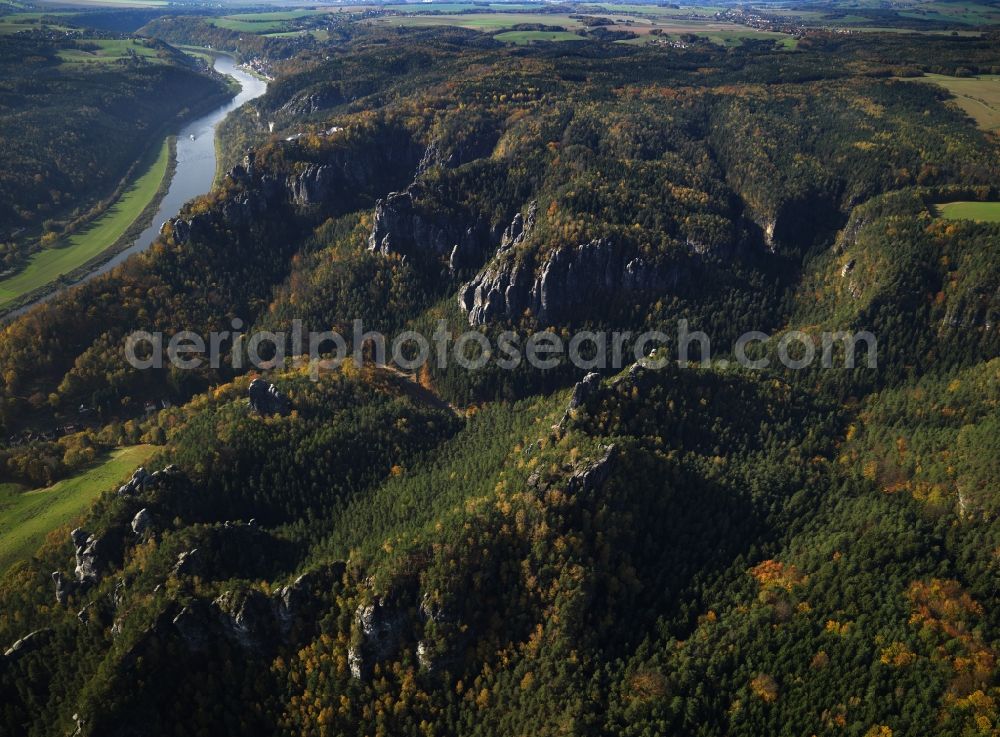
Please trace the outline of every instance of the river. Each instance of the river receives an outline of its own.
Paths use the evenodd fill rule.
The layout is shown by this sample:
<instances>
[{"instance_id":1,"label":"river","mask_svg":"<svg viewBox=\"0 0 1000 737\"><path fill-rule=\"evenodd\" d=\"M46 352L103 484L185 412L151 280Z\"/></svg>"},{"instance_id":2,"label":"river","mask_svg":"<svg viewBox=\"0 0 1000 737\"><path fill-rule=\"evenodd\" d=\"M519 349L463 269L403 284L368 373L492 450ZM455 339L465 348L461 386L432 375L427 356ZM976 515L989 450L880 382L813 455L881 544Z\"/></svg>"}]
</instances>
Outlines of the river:
<instances>
[{"instance_id":1,"label":"river","mask_svg":"<svg viewBox=\"0 0 1000 737\"><path fill-rule=\"evenodd\" d=\"M156 238L163 222L176 215L185 203L195 197L210 192L216 173L216 160L215 137L216 129L229 113L247 102L264 94L267 86L266 82L238 68L233 57L220 55L215 58L214 67L216 71L234 78L240 83L242 90L226 104L184 126L178 135L176 147L176 168L168 190L161 203L150 225L139 236L134 243L85 277L80 281L85 281L112 268L121 263L129 256L148 248Z\"/></svg>"},{"instance_id":2,"label":"river","mask_svg":"<svg viewBox=\"0 0 1000 737\"><path fill-rule=\"evenodd\" d=\"M154 242L164 221L175 216L186 202L210 191L216 174L216 159L215 136L217 127L228 114L245 103L264 94L268 83L238 68L234 58L226 55L216 55L213 69L237 80L241 86L241 91L227 103L185 125L177 134L176 153L176 167L167 192L161 201L152 222L129 246L72 284L78 285L108 271L121 263L131 255L145 250ZM51 292L7 314L5 320L23 313L59 293L60 289Z\"/></svg>"}]
</instances>

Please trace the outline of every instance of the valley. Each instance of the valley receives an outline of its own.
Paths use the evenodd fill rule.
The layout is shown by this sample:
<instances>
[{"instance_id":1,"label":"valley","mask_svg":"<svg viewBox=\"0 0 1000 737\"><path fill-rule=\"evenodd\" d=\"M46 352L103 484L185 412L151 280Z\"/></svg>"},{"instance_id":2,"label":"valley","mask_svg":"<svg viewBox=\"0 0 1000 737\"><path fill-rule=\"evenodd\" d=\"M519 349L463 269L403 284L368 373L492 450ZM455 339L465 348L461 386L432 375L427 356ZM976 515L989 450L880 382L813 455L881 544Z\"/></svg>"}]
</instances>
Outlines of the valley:
<instances>
[{"instance_id":1,"label":"valley","mask_svg":"<svg viewBox=\"0 0 1000 737\"><path fill-rule=\"evenodd\" d=\"M73 8L3 20L7 63L44 64L51 77L0 82L0 139L26 141L34 155L0 183L18 197L9 214L41 230L40 216L97 196L97 184L52 193L38 161L82 173L126 134L78 137L78 148L46 147L22 122L58 100L32 91L104 70L101 108L82 90L79 117L152 99L173 110L183 88L222 82L203 62L243 83L241 94L177 133L177 174L140 239L84 279L9 317L0 339L0 734L118 737L200 734L423 737L646 736L987 737L1000 730L1000 155L988 110L1000 57L994 4L817 0L763 5L475 2ZM5 29L38 24L80 29L78 38ZM44 255L7 248L11 268ZM155 63L128 49L158 49Z\"/></svg>"}]
</instances>

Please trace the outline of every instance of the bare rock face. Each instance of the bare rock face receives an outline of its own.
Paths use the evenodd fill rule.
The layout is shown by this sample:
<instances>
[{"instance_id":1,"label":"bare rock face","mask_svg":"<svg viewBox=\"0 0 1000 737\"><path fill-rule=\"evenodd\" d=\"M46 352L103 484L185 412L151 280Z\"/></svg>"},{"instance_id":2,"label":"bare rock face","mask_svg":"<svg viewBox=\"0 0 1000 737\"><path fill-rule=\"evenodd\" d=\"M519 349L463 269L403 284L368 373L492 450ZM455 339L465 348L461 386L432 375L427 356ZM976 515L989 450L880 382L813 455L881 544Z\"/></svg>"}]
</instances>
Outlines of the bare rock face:
<instances>
[{"instance_id":1,"label":"bare rock face","mask_svg":"<svg viewBox=\"0 0 1000 737\"><path fill-rule=\"evenodd\" d=\"M52 635L52 629L44 628L32 632L17 640L12 646L5 650L4 657L9 661L15 661L24 656L38 649L48 643Z\"/></svg>"},{"instance_id":2,"label":"bare rock face","mask_svg":"<svg viewBox=\"0 0 1000 737\"><path fill-rule=\"evenodd\" d=\"M172 570L172 574L176 576L189 575L201 575L204 571L204 556L200 554L198 548L194 548L190 550L180 553Z\"/></svg>"},{"instance_id":3,"label":"bare rock face","mask_svg":"<svg viewBox=\"0 0 1000 737\"><path fill-rule=\"evenodd\" d=\"M574 390L566 411L560 422L561 427L565 426L572 416L575 411L585 404L588 399L599 391L601 384L601 376L595 372L590 372L579 382L574 386Z\"/></svg>"},{"instance_id":4,"label":"bare rock face","mask_svg":"<svg viewBox=\"0 0 1000 737\"><path fill-rule=\"evenodd\" d=\"M517 247L530 236L534 228L537 215L537 201L532 201L528 206L526 215L517 213L510 224L501 236L499 251L505 251Z\"/></svg>"},{"instance_id":5,"label":"bare rock face","mask_svg":"<svg viewBox=\"0 0 1000 737\"><path fill-rule=\"evenodd\" d=\"M205 603L200 601L195 601L191 605L183 607L179 613L172 619L172 625L191 651L197 652L203 650L211 643L214 623Z\"/></svg>"},{"instance_id":6,"label":"bare rock face","mask_svg":"<svg viewBox=\"0 0 1000 737\"><path fill-rule=\"evenodd\" d=\"M175 243L179 245L184 244L193 239L197 240L210 231L211 218L206 214L200 214L188 218L178 217L168 221L173 234L173 239ZM161 232L165 231L167 227L167 222L161 228Z\"/></svg>"},{"instance_id":7,"label":"bare rock face","mask_svg":"<svg viewBox=\"0 0 1000 737\"><path fill-rule=\"evenodd\" d=\"M374 214L373 228L369 238L369 250L387 255L391 254L408 255L421 252L443 255L451 250L450 239L445 229L438 224L432 222L416 209L412 193L408 191L391 193L377 202Z\"/></svg>"},{"instance_id":8,"label":"bare rock face","mask_svg":"<svg viewBox=\"0 0 1000 737\"><path fill-rule=\"evenodd\" d=\"M52 577L55 588L55 596L58 603L65 604L69 597L97 583L115 556L116 542L107 536L101 537L93 535L81 528L76 528L71 532L70 537L75 549L75 580L69 579L60 571L53 572Z\"/></svg>"},{"instance_id":9,"label":"bare rock face","mask_svg":"<svg viewBox=\"0 0 1000 737\"><path fill-rule=\"evenodd\" d=\"M348 657L349 664L353 677L360 679L370 677L376 664L390 659L396 655L401 647L408 621L406 609L395 602L387 601L377 596L372 603L359 605L355 615L355 637L358 641L349 648Z\"/></svg>"},{"instance_id":10,"label":"bare rock face","mask_svg":"<svg viewBox=\"0 0 1000 737\"><path fill-rule=\"evenodd\" d=\"M296 176L288 178L288 186L291 199L294 204L307 207L327 203L334 199L338 192L338 185L342 184L343 178L341 173L335 166L328 164L312 164Z\"/></svg>"},{"instance_id":11,"label":"bare rock face","mask_svg":"<svg viewBox=\"0 0 1000 737\"><path fill-rule=\"evenodd\" d=\"M141 536L150 531L153 525L153 517L147 508L142 508L133 518L131 524L131 529L136 536Z\"/></svg>"},{"instance_id":12,"label":"bare rock face","mask_svg":"<svg viewBox=\"0 0 1000 737\"><path fill-rule=\"evenodd\" d=\"M533 281L533 270L530 264L511 254L502 256L483 271L461 289L459 295L459 306L468 313L469 324L473 326L508 320L518 320L531 304L531 289Z\"/></svg>"},{"instance_id":13,"label":"bare rock face","mask_svg":"<svg viewBox=\"0 0 1000 737\"><path fill-rule=\"evenodd\" d=\"M100 579L101 573L106 563L104 552L105 545L103 539L90 534L81 528L77 528L70 534L76 549L76 565L75 572L79 583L97 583Z\"/></svg>"},{"instance_id":14,"label":"bare rock face","mask_svg":"<svg viewBox=\"0 0 1000 737\"><path fill-rule=\"evenodd\" d=\"M125 496L142 492L153 482L152 475L144 467L140 466L133 474L129 481L120 487L118 491L118 496Z\"/></svg>"},{"instance_id":15,"label":"bare rock face","mask_svg":"<svg viewBox=\"0 0 1000 737\"><path fill-rule=\"evenodd\" d=\"M276 641L276 622L271 600L256 588L238 592L228 591L219 596L213 603L226 636L248 650L260 650Z\"/></svg>"},{"instance_id":16,"label":"bare rock face","mask_svg":"<svg viewBox=\"0 0 1000 737\"><path fill-rule=\"evenodd\" d=\"M420 667L431 674L447 669L458 662L472 638L472 629L462 626L460 610L456 602L450 599L433 596L425 593L421 598L419 608L419 616L423 624L423 636L417 645L416 654Z\"/></svg>"},{"instance_id":17,"label":"bare rock face","mask_svg":"<svg viewBox=\"0 0 1000 737\"><path fill-rule=\"evenodd\" d=\"M505 252L459 292L459 305L468 314L470 326L480 325L501 320L517 320L529 309L541 325L551 325L571 320L590 305L636 293L659 293L676 288L688 273L682 267L664 267L651 264L640 256L632 256L616 244L606 239L596 239L583 245L561 247L548 254L536 270L529 261Z\"/></svg>"},{"instance_id":18,"label":"bare rock face","mask_svg":"<svg viewBox=\"0 0 1000 737\"><path fill-rule=\"evenodd\" d=\"M427 213L417 205L413 189L420 185L413 185L405 191L392 193L377 201L374 213L373 228L369 238L369 250L384 255L393 254L406 257L447 259L449 269L452 273L472 270L479 267L501 239L500 225L491 226L480 219L456 215L449 219Z\"/></svg>"},{"instance_id":19,"label":"bare rock face","mask_svg":"<svg viewBox=\"0 0 1000 737\"><path fill-rule=\"evenodd\" d=\"M61 571L56 571L51 574L55 588L55 597L58 604L63 605L67 603L69 597L76 593L78 586L77 582L65 577Z\"/></svg>"},{"instance_id":20,"label":"bare rock face","mask_svg":"<svg viewBox=\"0 0 1000 737\"><path fill-rule=\"evenodd\" d=\"M600 387L601 380L600 375L595 372L590 372L579 382L575 385L573 394L568 407L569 410L575 410L584 404L590 396L594 395Z\"/></svg>"},{"instance_id":21,"label":"bare rock face","mask_svg":"<svg viewBox=\"0 0 1000 737\"><path fill-rule=\"evenodd\" d=\"M281 416L287 416L291 409L291 401L272 384L258 377L251 382L248 389L249 405L254 411L263 416L267 416L277 414Z\"/></svg>"},{"instance_id":22,"label":"bare rock face","mask_svg":"<svg viewBox=\"0 0 1000 737\"><path fill-rule=\"evenodd\" d=\"M115 610L113 602L109 601L105 596L89 603L85 606L77 613L77 617L81 624L87 624L94 623L103 628L113 624Z\"/></svg>"},{"instance_id":23,"label":"bare rock face","mask_svg":"<svg viewBox=\"0 0 1000 737\"><path fill-rule=\"evenodd\" d=\"M318 603L322 600L315 594L338 585L346 569L346 563L339 561L316 570L303 574L271 596L252 588L226 591L210 604L198 599L182 609L173 619L173 627L190 649L195 652L206 649L215 639L223 638L250 652L259 653L269 652L281 642L299 641L303 635L308 636L315 632Z\"/></svg>"},{"instance_id":24,"label":"bare rock face","mask_svg":"<svg viewBox=\"0 0 1000 737\"><path fill-rule=\"evenodd\" d=\"M588 494L600 488L607 480L611 474L616 455L616 446L612 444L605 449L605 453L601 458L589 464L582 470L574 474L570 479L567 490L571 494Z\"/></svg>"},{"instance_id":25,"label":"bare rock face","mask_svg":"<svg viewBox=\"0 0 1000 737\"><path fill-rule=\"evenodd\" d=\"M480 222L452 221L432 217L416 206L412 190L391 193L377 202L374 214L373 228L369 238L369 250L386 255L447 257L452 271L475 267L480 264L489 248L492 237L490 229Z\"/></svg>"}]
</instances>

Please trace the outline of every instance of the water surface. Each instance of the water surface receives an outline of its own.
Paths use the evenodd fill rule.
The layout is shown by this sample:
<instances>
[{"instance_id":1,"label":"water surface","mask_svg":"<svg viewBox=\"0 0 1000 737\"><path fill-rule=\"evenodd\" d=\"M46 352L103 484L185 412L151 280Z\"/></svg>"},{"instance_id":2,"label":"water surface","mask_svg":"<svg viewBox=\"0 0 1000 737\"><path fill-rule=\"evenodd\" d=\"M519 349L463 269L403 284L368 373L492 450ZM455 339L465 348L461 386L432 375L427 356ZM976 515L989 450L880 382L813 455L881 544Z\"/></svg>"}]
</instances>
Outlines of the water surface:
<instances>
[{"instance_id":1,"label":"water surface","mask_svg":"<svg viewBox=\"0 0 1000 737\"><path fill-rule=\"evenodd\" d=\"M242 90L228 102L185 125L177 134L175 171L166 194L161 201L150 225L135 239L131 245L71 284L81 284L112 269L131 255L147 249L155 240L164 221L177 215L183 205L193 198L209 192L214 181L216 170L215 134L218 126L228 114L248 101L259 97L266 91L267 83L237 67L235 58L225 55L216 55L213 69L237 80ZM60 292L61 287L7 314L6 319L22 314L34 306L45 301Z\"/></svg>"}]
</instances>

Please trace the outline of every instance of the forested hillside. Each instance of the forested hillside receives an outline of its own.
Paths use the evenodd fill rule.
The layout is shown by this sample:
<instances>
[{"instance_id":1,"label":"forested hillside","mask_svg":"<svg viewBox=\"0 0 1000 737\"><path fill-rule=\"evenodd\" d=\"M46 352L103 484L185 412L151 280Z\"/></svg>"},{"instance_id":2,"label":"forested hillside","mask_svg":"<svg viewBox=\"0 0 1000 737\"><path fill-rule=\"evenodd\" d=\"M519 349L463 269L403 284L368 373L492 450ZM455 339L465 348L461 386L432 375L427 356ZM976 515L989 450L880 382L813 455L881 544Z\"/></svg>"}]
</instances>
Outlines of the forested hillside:
<instances>
[{"instance_id":1,"label":"forested hillside","mask_svg":"<svg viewBox=\"0 0 1000 737\"><path fill-rule=\"evenodd\" d=\"M162 140L184 116L226 99L231 93L224 82L199 71L190 58L164 43L150 40L134 44L106 33L107 38L82 38L83 34L57 34L41 32L5 35L0 50L0 135L7 144L0 151L0 235L2 271L17 269L32 250L52 246L66 227L84 222L107 206L148 154L158 148ZM86 61L89 55L114 42L132 49L117 59Z\"/></svg>"},{"instance_id":2,"label":"forested hillside","mask_svg":"<svg viewBox=\"0 0 1000 737\"><path fill-rule=\"evenodd\" d=\"M10 441L0 452L7 476L29 486L52 483L116 444L156 444L150 464L0 578L0 726L10 734L553 735L858 735L1000 735L1000 472L998 456L1000 225L938 218L936 203L1000 200L997 140L952 105L941 87L901 79L927 71L991 69L1000 59L991 39L809 36L792 52L761 41L726 50L706 43L667 49L597 42L506 48L472 31L372 31L289 62L268 92L228 121L222 146L231 168L213 193L188 204L150 251L18 318L0 332L1 422ZM552 369L428 367L415 374L348 362L315 380L291 358L261 376L227 343L222 369L136 369L125 360L124 341L131 331L230 330L235 317L249 330L346 330L359 317L370 331L433 330L439 321L459 332L667 328L681 319L712 337L712 360L609 368L590 375L564 361ZM878 339L877 366L746 369L729 360L736 337L747 331L871 331ZM58 440L29 437L72 420L82 425Z\"/></svg>"}]
</instances>

